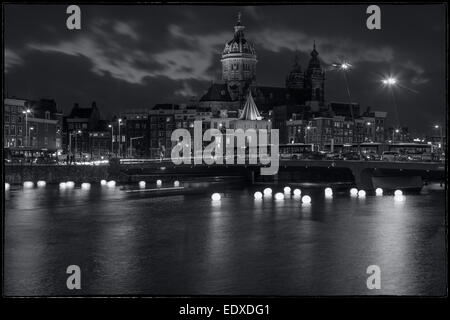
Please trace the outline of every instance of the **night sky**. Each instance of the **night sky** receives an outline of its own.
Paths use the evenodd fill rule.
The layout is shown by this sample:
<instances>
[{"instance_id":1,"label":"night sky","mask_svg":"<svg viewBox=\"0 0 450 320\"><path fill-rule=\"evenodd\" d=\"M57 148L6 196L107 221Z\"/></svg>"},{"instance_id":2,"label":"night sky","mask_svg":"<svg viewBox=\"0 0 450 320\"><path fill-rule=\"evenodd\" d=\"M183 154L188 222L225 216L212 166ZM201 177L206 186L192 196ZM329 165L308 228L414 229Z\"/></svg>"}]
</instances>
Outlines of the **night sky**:
<instances>
[{"instance_id":1,"label":"night sky","mask_svg":"<svg viewBox=\"0 0 450 320\"><path fill-rule=\"evenodd\" d=\"M380 83L384 75L395 75L402 86L395 89L395 97L399 111L400 125L408 126L413 133L431 134L433 123L445 123L445 67L445 7L441 5L380 5L382 29L373 31L366 28L366 5L307 5L259 6L255 7L179 5L81 6L81 30L72 31L66 28L66 6L7 5L4 12L5 48L5 84L8 95L32 99L53 98L64 112L68 112L75 101L85 106L95 100L105 118L122 111L151 107L157 103L185 103L193 96L201 96L212 81L220 81L220 55L225 43L232 39L237 13L241 10L246 38L255 44L258 58L256 82L260 85L284 86L285 77L291 68L296 50L305 69L314 40L325 70L332 62L346 60L353 65L349 78L352 100L376 110L388 111L393 120L394 106L388 91ZM343 74L330 70L326 74L326 101L348 101Z\"/></svg>"}]
</instances>

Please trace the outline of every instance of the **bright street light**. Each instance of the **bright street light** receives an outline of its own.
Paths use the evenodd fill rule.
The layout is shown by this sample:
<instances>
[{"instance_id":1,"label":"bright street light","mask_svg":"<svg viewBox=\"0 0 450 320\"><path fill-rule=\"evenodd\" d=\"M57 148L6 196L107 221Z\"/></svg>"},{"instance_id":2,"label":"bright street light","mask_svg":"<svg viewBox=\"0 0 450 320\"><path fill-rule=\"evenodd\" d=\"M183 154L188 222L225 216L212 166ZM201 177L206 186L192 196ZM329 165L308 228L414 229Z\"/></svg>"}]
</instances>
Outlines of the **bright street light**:
<instances>
[{"instance_id":1,"label":"bright street light","mask_svg":"<svg viewBox=\"0 0 450 320\"><path fill-rule=\"evenodd\" d=\"M397 84L397 80L395 78L391 77L387 78L382 80L383 84L388 85L393 85Z\"/></svg>"}]
</instances>

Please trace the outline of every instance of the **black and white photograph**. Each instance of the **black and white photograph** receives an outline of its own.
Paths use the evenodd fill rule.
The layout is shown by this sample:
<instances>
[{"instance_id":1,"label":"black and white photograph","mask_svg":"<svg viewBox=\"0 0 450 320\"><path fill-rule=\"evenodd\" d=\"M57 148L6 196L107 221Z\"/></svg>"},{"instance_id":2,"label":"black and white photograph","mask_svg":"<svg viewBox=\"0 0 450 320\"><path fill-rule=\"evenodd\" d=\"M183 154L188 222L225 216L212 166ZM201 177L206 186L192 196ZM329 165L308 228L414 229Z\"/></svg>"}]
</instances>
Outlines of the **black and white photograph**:
<instances>
[{"instance_id":1,"label":"black and white photograph","mask_svg":"<svg viewBox=\"0 0 450 320\"><path fill-rule=\"evenodd\" d=\"M98 3L3 3L3 297L300 297L447 297L447 48L447 5L443 3L224 3ZM271 302L218 307L182 302L170 313L202 319L219 315L271 315Z\"/></svg>"}]
</instances>

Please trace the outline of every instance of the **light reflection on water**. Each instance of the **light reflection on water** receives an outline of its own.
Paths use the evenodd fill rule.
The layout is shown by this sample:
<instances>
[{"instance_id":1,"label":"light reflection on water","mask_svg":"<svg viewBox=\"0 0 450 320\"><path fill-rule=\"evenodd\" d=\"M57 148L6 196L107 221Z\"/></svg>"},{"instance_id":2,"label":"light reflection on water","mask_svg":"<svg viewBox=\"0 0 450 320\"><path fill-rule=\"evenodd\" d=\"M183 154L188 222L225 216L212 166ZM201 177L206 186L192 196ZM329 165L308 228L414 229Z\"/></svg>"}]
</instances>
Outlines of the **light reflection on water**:
<instances>
[{"instance_id":1,"label":"light reflection on water","mask_svg":"<svg viewBox=\"0 0 450 320\"><path fill-rule=\"evenodd\" d=\"M406 194L403 201L396 201L392 195L376 196L369 194L364 198L351 197L348 191L334 192L332 197L326 197L321 189L302 189L302 195L307 194L312 198L311 204L302 204L300 196L289 196L282 200L273 200L275 193L282 192L282 187L273 186L273 195L256 201L253 195L257 188L248 189L228 188L221 190L211 190L204 194L150 198L144 195L127 194L118 187L110 188L93 185L90 190L74 189L59 190L57 186L48 186L40 189L13 189L6 194L5 283L6 295L136 294L167 295L225 294L254 295L349 295L372 294L440 295L445 293L445 205L444 191L435 186L424 188L420 194ZM67 290L65 268L72 263L82 268L82 291L76 292ZM367 290L365 269L372 264L380 265L382 273L382 289L375 291ZM221 201L211 201L212 191L223 194Z\"/></svg>"}]
</instances>

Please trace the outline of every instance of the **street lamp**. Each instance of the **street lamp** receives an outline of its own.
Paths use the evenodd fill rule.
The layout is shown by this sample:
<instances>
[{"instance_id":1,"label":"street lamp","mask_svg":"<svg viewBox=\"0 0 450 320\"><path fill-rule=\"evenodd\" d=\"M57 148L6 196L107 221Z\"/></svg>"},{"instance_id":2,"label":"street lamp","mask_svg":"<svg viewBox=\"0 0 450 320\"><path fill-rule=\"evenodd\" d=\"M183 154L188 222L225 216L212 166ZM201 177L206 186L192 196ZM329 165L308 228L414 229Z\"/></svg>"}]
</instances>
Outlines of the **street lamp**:
<instances>
[{"instance_id":1,"label":"street lamp","mask_svg":"<svg viewBox=\"0 0 450 320\"><path fill-rule=\"evenodd\" d=\"M436 129L439 129L440 133L440 149L443 150L443 135L442 126L441 126L437 124L433 127Z\"/></svg>"},{"instance_id":2,"label":"street lamp","mask_svg":"<svg viewBox=\"0 0 450 320\"><path fill-rule=\"evenodd\" d=\"M120 128L122 120L120 117L118 120L118 136L119 140L118 149L118 157L120 157L121 149L121 139Z\"/></svg>"},{"instance_id":3,"label":"street lamp","mask_svg":"<svg viewBox=\"0 0 450 320\"><path fill-rule=\"evenodd\" d=\"M77 143L77 138L78 134L81 134L82 132L81 130L77 130L75 134L75 156L78 152Z\"/></svg>"},{"instance_id":4,"label":"street lamp","mask_svg":"<svg viewBox=\"0 0 450 320\"><path fill-rule=\"evenodd\" d=\"M108 127L111 128L111 154L113 154L113 125L109 124Z\"/></svg>"},{"instance_id":5,"label":"street lamp","mask_svg":"<svg viewBox=\"0 0 450 320\"><path fill-rule=\"evenodd\" d=\"M29 146L29 142L28 140L29 134L27 138L28 130L28 123L27 125L28 119L28 114L32 113L31 112L31 110L27 108L27 109L22 111L23 114L25 114L25 120L26 128L25 132L26 136L25 138L27 146Z\"/></svg>"},{"instance_id":6,"label":"street lamp","mask_svg":"<svg viewBox=\"0 0 450 320\"><path fill-rule=\"evenodd\" d=\"M349 103L349 107L352 120L354 119L353 109L352 106L352 102L348 79L347 72L352 66L350 63L343 61L345 62L339 63L333 63L332 66L343 73L345 84L346 86Z\"/></svg>"},{"instance_id":7,"label":"street lamp","mask_svg":"<svg viewBox=\"0 0 450 320\"><path fill-rule=\"evenodd\" d=\"M383 85L384 84L390 86L397 84L397 79L396 79L392 77L389 77L382 80Z\"/></svg>"},{"instance_id":8,"label":"street lamp","mask_svg":"<svg viewBox=\"0 0 450 320\"><path fill-rule=\"evenodd\" d=\"M28 138L32 137L31 136L31 131L34 130L34 127L30 127L28 130Z\"/></svg>"},{"instance_id":9,"label":"street lamp","mask_svg":"<svg viewBox=\"0 0 450 320\"><path fill-rule=\"evenodd\" d=\"M394 131L393 129L392 144L394 144L395 140L395 136L396 132L397 134L401 131L399 129L395 129Z\"/></svg>"}]
</instances>

